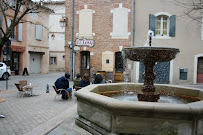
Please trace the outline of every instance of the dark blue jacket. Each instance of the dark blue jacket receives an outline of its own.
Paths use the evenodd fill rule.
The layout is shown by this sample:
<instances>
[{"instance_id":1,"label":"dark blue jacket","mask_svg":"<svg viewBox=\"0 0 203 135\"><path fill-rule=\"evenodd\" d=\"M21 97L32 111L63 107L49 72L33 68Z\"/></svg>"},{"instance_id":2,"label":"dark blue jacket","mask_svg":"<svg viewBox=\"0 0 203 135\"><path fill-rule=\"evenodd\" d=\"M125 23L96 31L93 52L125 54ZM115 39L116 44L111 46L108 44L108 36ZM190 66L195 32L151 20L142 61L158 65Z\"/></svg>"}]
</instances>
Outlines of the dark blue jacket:
<instances>
[{"instance_id":1,"label":"dark blue jacket","mask_svg":"<svg viewBox=\"0 0 203 135\"><path fill-rule=\"evenodd\" d=\"M61 88L65 89L69 88L69 83L68 79L64 76L63 76L59 78L58 78L55 83L55 85L57 89L61 89Z\"/></svg>"},{"instance_id":2,"label":"dark blue jacket","mask_svg":"<svg viewBox=\"0 0 203 135\"><path fill-rule=\"evenodd\" d=\"M88 85L90 85L90 81L87 82L87 83L82 80L80 82L80 87L84 87Z\"/></svg>"}]
</instances>

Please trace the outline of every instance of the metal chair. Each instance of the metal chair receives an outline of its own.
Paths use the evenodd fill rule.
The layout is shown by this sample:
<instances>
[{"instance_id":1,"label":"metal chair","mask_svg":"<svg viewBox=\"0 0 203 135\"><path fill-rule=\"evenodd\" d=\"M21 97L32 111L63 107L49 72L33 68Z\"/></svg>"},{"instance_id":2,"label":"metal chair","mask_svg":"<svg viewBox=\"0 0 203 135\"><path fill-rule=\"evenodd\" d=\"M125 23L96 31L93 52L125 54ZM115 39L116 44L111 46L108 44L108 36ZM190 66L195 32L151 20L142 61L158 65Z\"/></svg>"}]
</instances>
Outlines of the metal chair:
<instances>
[{"instance_id":1,"label":"metal chair","mask_svg":"<svg viewBox=\"0 0 203 135\"><path fill-rule=\"evenodd\" d=\"M14 83L17 88L19 92L19 96L20 94L23 98L24 96L24 94L30 92L26 90L25 90L22 85L18 83Z\"/></svg>"},{"instance_id":2,"label":"metal chair","mask_svg":"<svg viewBox=\"0 0 203 135\"><path fill-rule=\"evenodd\" d=\"M63 94L61 92L63 91L68 92L64 89L57 89L55 85L52 85L56 93L55 98L55 100L57 95L60 96ZM68 94L67 94L68 96L70 95Z\"/></svg>"}]
</instances>

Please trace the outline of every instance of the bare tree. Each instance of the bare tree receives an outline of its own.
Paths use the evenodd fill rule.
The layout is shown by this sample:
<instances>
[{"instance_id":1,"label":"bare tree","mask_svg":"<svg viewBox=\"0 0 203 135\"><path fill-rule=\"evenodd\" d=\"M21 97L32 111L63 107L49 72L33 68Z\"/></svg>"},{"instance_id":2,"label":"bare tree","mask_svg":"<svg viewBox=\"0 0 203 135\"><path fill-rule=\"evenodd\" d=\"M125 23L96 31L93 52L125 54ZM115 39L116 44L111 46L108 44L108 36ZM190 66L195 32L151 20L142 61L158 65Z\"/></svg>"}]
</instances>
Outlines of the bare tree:
<instances>
[{"instance_id":1,"label":"bare tree","mask_svg":"<svg viewBox=\"0 0 203 135\"><path fill-rule=\"evenodd\" d=\"M183 8L184 10L183 16L184 15L185 15L192 19L192 20L196 21L200 23L202 23L203 15L203 0L173 0L173 3L178 6Z\"/></svg>"},{"instance_id":2,"label":"bare tree","mask_svg":"<svg viewBox=\"0 0 203 135\"><path fill-rule=\"evenodd\" d=\"M0 55L2 51L2 49L6 41L10 38L15 27L20 23L30 22L28 20L22 19L28 14L33 13L37 13L41 12L43 8L47 8L42 5L43 0L34 1L30 0L0 0ZM7 20L8 15L11 21L10 25L8 25ZM4 26L4 28L2 24L6 24ZM11 15L12 13L12 17Z\"/></svg>"}]
</instances>

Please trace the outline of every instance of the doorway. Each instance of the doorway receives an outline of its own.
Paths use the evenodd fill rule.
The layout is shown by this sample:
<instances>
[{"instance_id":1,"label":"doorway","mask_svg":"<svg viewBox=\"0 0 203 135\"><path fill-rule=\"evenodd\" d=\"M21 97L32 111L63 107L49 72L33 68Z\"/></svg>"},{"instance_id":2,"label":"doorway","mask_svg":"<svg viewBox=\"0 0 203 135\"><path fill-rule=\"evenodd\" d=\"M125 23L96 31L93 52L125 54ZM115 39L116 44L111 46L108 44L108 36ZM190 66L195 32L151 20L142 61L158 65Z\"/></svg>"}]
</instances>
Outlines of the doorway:
<instances>
[{"instance_id":1,"label":"doorway","mask_svg":"<svg viewBox=\"0 0 203 135\"><path fill-rule=\"evenodd\" d=\"M39 74L40 72L40 65L41 67L40 62L40 53L30 53L30 73L33 74Z\"/></svg>"},{"instance_id":2,"label":"doorway","mask_svg":"<svg viewBox=\"0 0 203 135\"><path fill-rule=\"evenodd\" d=\"M19 73L19 53L15 52L13 52L12 57L12 66L11 70L14 71L15 71L15 75L18 75Z\"/></svg>"},{"instance_id":3,"label":"doorway","mask_svg":"<svg viewBox=\"0 0 203 135\"><path fill-rule=\"evenodd\" d=\"M203 57L198 57L197 71L197 83L203 83Z\"/></svg>"},{"instance_id":4,"label":"doorway","mask_svg":"<svg viewBox=\"0 0 203 135\"><path fill-rule=\"evenodd\" d=\"M115 71L118 72L123 72L124 71L124 67L125 61L123 60L125 60L122 55L122 52L116 52L115 55Z\"/></svg>"},{"instance_id":5,"label":"doorway","mask_svg":"<svg viewBox=\"0 0 203 135\"><path fill-rule=\"evenodd\" d=\"M84 74L88 74L90 78L91 74L90 76L90 52L86 51L82 51L84 52L81 52L81 76L84 76Z\"/></svg>"}]
</instances>

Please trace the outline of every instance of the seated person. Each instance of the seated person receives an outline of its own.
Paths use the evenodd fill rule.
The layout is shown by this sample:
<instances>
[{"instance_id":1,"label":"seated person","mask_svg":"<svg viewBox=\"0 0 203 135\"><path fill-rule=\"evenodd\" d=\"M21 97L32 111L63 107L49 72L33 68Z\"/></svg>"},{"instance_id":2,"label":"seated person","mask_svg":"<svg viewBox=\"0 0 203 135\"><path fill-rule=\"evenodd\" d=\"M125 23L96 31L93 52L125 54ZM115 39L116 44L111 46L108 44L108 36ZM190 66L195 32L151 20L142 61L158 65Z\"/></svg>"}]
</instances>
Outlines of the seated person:
<instances>
[{"instance_id":1,"label":"seated person","mask_svg":"<svg viewBox=\"0 0 203 135\"><path fill-rule=\"evenodd\" d=\"M67 99L68 98L67 94L68 92L68 94L71 99L72 93L72 88L70 87L69 89L69 80L67 79L70 79L70 75L66 73L65 72L65 76L63 76L57 79L55 83L56 88L59 89L65 89L67 92L65 94L62 90L62 97L63 99Z\"/></svg>"},{"instance_id":2,"label":"seated person","mask_svg":"<svg viewBox=\"0 0 203 135\"><path fill-rule=\"evenodd\" d=\"M80 74L77 74L75 78L73 80L73 89L76 89L76 87L79 87L81 79L80 78Z\"/></svg>"},{"instance_id":3,"label":"seated person","mask_svg":"<svg viewBox=\"0 0 203 135\"><path fill-rule=\"evenodd\" d=\"M95 78L93 82L93 84L105 84L106 82L104 78L103 80L103 76L100 74L96 74Z\"/></svg>"},{"instance_id":4,"label":"seated person","mask_svg":"<svg viewBox=\"0 0 203 135\"><path fill-rule=\"evenodd\" d=\"M88 74L84 74L84 75L81 80L80 83L79 87L76 87L76 90L81 89L83 87L90 85L89 76Z\"/></svg>"}]
</instances>

